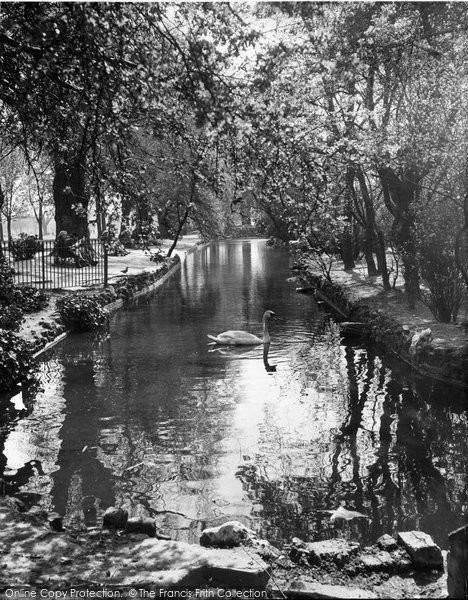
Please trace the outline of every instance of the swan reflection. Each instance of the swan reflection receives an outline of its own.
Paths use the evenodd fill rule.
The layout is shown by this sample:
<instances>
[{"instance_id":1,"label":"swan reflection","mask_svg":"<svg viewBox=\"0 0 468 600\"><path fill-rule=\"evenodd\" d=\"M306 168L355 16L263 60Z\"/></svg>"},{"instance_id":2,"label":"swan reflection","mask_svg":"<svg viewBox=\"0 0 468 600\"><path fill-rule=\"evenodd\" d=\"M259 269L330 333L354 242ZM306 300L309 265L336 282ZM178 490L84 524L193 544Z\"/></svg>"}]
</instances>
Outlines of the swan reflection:
<instances>
[{"instance_id":1,"label":"swan reflection","mask_svg":"<svg viewBox=\"0 0 468 600\"><path fill-rule=\"evenodd\" d=\"M270 342L266 342L264 345L263 352L263 361L265 368L266 372L275 372L276 370L276 365L270 365L268 361L268 355L270 347Z\"/></svg>"}]
</instances>

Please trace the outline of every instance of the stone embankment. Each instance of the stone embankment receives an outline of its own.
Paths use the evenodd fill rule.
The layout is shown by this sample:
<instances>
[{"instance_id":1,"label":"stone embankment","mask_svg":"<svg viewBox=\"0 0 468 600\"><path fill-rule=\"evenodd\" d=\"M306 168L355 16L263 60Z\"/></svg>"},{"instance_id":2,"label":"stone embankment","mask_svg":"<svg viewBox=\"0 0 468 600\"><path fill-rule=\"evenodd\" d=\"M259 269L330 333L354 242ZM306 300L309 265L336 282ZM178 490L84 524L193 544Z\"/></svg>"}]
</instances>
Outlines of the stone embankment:
<instances>
[{"instance_id":1,"label":"stone embankment","mask_svg":"<svg viewBox=\"0 0 468 600\"><path fill-rule=\"evenodd\" d=\"M102 289L82 289L73 291L55 292L50 295L49 304L42 312L27 316L18 335L31 343L35 356L37 356L62 340L67 334L66 328L61 321L60 315L56 309L56 301L65 294L69 295L86 293L94 296L99 299L104 307L111 313L121 307L125 303L142 295L150 293L165 282L180 265L180 259L177 255L172 259L167 259L153 270L120 277L119 280Z\"/></svg>"},{"instance_id":2,"label":"stone embankment","mask_svg":"<svg viewBox=\"0 0 468 600\"><path fill-rule=\"evenodd\" d=\"M93 287L70 290L55 291L50 293L48 306L38 313L34 313L26 316L19 332L21 337L31 344L36 357L62 340L68 334L56 308L56 301L65 295L80 294L91 294L99 297L104 307L111 313L123 306L126 302L147 294L151 293L164 283L179 267L183 258L203 246L196 235L189 235L179 242L173 258L161 258L160 262L151 262L147 252L131 250L124 256L109 257L109 284L105 289ZM162 240L161 250L167 250L172 244L173 240Z\"/></svg>"},{"instance_id":3,"label":"stone embankment","mask_svg":"<svg viewBox=\"0 0 468 600\"><path fill-rule=\"evenodd\" d=\"M300 271L299 280L302 286L298 291L314 293L317 300L330 307L341 320L349 323L343 330L346 334L346 327L352 332L367 335L375 341L382 344L386 349L421 373L455 385L468 386L468 332L465 324L444 324L436 321L422 303L418 303L416 309L408 309L403 291L397 288L387 292L383 290L376 278L366 278L361 269L346 272L337 267L330 272L331 281L320 274L311 266L304 263L295 269ZM351 323L360 325L359 331L357 326L353 329Z\"/></svg>"},{"instance_id":4,"label":"stone embankment","mask_svg":"<svg viewBox=\"0 0 468 600\"><path fill-rule=\"evenodd\" d=\"M395 538L385 534L371 547L362 548L359 543L340 538L314 542L305 542L296 538L280 551L239 522L233 521L203 531L198 545L170 540L159 531L154 520L149 517L130 517L125 509L112 507L104 513L102 527L64 531L60 517L34 508L27 512L21 502L14 499L5 499L0 502L1 558L0 588L15 586L46 587L51 590L82 586L103 589L116 589L125 586L154 591L156 597L164 596L161 591L204 593L204 597L229 597L219 590L229 591L232 597L241 597L300 598L447 598L447 580L442 552L429 536L420 531L400 532ZM451 534L451 552L448 559L450 597L463 599L466 583L467 532L465 528Z\"/></svg>"}]
</instances>

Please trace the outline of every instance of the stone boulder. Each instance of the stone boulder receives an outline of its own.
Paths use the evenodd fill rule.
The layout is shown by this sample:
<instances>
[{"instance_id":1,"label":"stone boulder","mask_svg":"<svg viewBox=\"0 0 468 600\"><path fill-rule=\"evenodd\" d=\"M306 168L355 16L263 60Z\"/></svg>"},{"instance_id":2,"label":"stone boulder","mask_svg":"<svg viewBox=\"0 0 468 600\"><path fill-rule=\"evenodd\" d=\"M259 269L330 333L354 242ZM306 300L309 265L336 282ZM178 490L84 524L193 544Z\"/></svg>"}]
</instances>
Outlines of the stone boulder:
<instances>
[{"instance_id":1,"label":"stone boulder","mask_svg":"<svg viewBox=\"0 0 468 600\"><path fill-rule=\"evenodd\" d=\"M394 570L398 566L393 556L389 552L384 550L379 551L374 553L364 553L360 555L360 559L366 571L373 572L390 572Z\"/></svg>"},{"instance_id":2,"label":"stone boulder","mask_svg":"<svg viewBox=\"0 0 468 600\"><path fill-rule=\"evenodd\" d=\"M397 536L399 543L406 549L412 560L415 567L423 569L443 569L443 559L441 550L434 542L430 535L420 531L409 531L407 532L399 532Z\"/></svg>"},{"instance_id":3,"label":"stone boulder","mask_svg":"<svg viewBox=\"0 0 468 600\"><path fill-rule=\"evenodd\" d=\"M229 521L217 527L208 528L202 531L200 539L200 545L205 546L230 547L242 546L257 538L255 532L247 527L239 521Z\"/></svg>"},{"instance_id":4,"label":"stone boulder","mask_svg":"<svg viewBox=\"0 0 468 600\"><path fill-rule=\"evenodd\" d=\"M283 553L277 548L272 545L266 540L254 538L255 539L249 539L248 544L249 548L251 548L260 556L266 561L269 562L275 561L281 557L284 557Z\"/></svg>"},{"instance_id":5,"label":"stone boulder","mask_svg":"<svg viewBox=\"0 0 468 600\"><path fill-rule=\"evenodd\" d=\"M410 345L409 352L411 356L416 357L424 351L430 344L433 338L431 329L428 328L418 333L415 333L411 339L411 343Z\"/></svg>"},{"instance_id":6,"label":"stone boulder","mask_svg":"<svg viewBox=\"0 0 468 600\"><path fill-rule=\"evenodd\" d=\"M306 557L311 564L318 565L322 563L332 562L340 566L348 563L353 556L357 555L360 549L359 543L350 541L340 538L335 538L329 540L307 543L296 544L299 554ZM293 553L290 557L294 559Z\"/></svg>"},{"instance_id":7,"label":"stone boulder","mask_svg":"<svg viewBox=\"0 0 468 600\"><path fill-rule=\"evenodd\" d=\"M105 512L103 518L103 527L110 529L125 529L126 524L128 519L128 511L120 508L113 507L109 507Z\"/></svg>"},{"instance_id":8,"label":"stone boulder","mask_svg":"<svg viewBox=\"0 0 468 600\"><path fill-rule=\"evenodd\" d=\"M389 551L396 550L398 546L397 542L396 541L393 537L388 534L384 534L377 540L377 544L382 550Z\"/></svg>"},{"instance_id":9,"label":"stone boulder","mask_svg":"<svg viewBox=\"0 0 468 600\"><path fill-rule=\"evenodd\" d=\"M128 533L146 534L150 537L155 537L157 532L156 524L154 520L148 517L133 517L128 519L125 525L125 532Z\"/></svg>"}]
</instances>

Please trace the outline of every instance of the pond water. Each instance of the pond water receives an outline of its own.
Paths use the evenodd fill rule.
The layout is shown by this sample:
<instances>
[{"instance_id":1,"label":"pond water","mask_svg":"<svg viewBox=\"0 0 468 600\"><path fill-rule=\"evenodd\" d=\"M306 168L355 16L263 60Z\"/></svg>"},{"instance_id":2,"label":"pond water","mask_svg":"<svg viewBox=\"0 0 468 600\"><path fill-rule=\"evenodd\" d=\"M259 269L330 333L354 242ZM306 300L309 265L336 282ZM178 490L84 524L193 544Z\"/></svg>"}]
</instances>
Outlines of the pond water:
<instances>
[{"instance_id":1,"label":"pond water","mask_svg":"<svg viewBox=\"0 0 468 600\"><path fill-rule=\"evenodd\" d=\"M448 531L464 523L467 511L468 416L465 393L416 376L398 361L392 361L376 348L341 339L336 325L311 298L296 294L287 251L267 247L261 239L214 243L187 257L181 268L156 294L114 315L109 334L72 336L47 354L40 366L40 389L1 398L0 469L3 473L3 492L65 515L66 523L95 525L108 505L126 506L133 515L151 515L172 538L196 543L201 529L232 519L241 520L278 545L294 536L309 540L345 535L369 544L383 533L418 528L431 534L446 548ZM266 358L261 348L221 348L208 345L207 334L234 328L260 333L263 310L273 309L281 319L271 323L272 344ZM370 517L348 522L330 522L330 512L342 504Z\"/></svg>"}]
</instances>

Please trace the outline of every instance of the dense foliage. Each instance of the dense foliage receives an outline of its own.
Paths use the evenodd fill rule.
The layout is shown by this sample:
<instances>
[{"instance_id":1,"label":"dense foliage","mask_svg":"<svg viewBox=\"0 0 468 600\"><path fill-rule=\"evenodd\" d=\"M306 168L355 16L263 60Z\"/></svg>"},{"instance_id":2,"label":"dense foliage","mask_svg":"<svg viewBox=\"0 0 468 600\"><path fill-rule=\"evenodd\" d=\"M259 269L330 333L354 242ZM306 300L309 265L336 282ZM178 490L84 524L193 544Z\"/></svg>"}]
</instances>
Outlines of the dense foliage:
<instances>
[{"instance_id":1,"label":"dense foliage","mask_svg":"<svg viewBox=\"0 0 468 600\"><path fill-rule=\"evenodd\" d=\"M24 312L29 313L36 312L47 306L48 300L46 293L31 286L19 286L14 283L14 275L15 271L10 267L5 259L0 258L0 308L13 305L18 309Z\"/></svg>"},{"instance_id":2,"label":"dense foliage","mask_svg":"<svg viewBox=\"0 0 468 600\"><path fill-rule=\"evenodd\" d=\"M353 268L357 256L364 256L369 276L381 275L384 288L391 288L387 249L392 246L403 269L404 282L410 306L422 297L437 318L445 321L454 320L466 289L459 274L467 260L466 249L456 257L457 233L468 225L463 223L463 206L468 204L466 172L467 47L465 34L468 17L467 8L451 4L379 3L324 4L294 3L278 5L261 5L264 18L282 25L265 44L265 51L257 61L256 76L247 83L244 101L249 110L251 128L238 130L236 150L238 186L247 189L274 225L276 235L284 240L299 239L317 256L324 269L340 256L346 268ZM436 213L446 223L453 223L453 236L431 235L430 228L437 229Z\"/></svg>"},{"instance_id":3,"label":"dense foliage","mask_svg":"<svg viewBox=\"0 0 468 600\"><path fill-rule=\"evenodd\" d=\"M14 270L9 267L5 259L0 258L0 391L8 390L25 381L31 379L33 373L32 366L32 350L30 344L13 332L18 330L23 319L24 312L34 312L39 310L47 304L48 300L44 292L31 287L21 287L14 284Z\"/></svg>"},{"instance_id":4,"label":"dense foliage","mask_svg":"<svg viewBox=\"0 0 468 600\"><path fill-rule=\"evenodd\" d=\"M0 257L0 301L3 303L7 303L11 301L11 296L14 292L15 287L14 283L14 279L15 271L8 263L5 259Z\"/></svg>"},{"instance_id":5,"label":"dense foliage","mask_svg":"<svg viewBox=\"0 0 468 600\"><path fill-rule=\"evenodd\" d=\"M13 331L17 331L19 328L23 319L23 314L22 310L17 307L13 305L9 305L5 306L0 304L0 329L3 329Z\"/></svg>"},{"instance_id":6,"label":"dense foliage","mask_svg":"<svg viewBox=\"0 0 468 600\"><path fill-rule=\"evenodd\" d=\"M401 266L410 307L422 298L440 320L455 320L467 284L468 190L467 135L468 91L468 10L463 3L331 3L295 2L246 4L166 3L6 3L0 17L0 65L5 76L0 84L0 114L8 150L0 164L9 170L1 180L0 207L11 194L19 162L10 159L20 148L42 198L48 188L53 198L57 228L81 237L86 234L92 208L99 230L121 231L124 244L144 246L159 236L177 238L190 227L206 239L255 229L288 242L294 239L315 255L325 271L339 258L349 270L361 256L371 277L379 275L385 289L392 287L390 247ZM434 234L437 213L455 228L448 238ZM49 172L50 186L43 185Z\"/></svg>"},{"instance_id":7,"label":"dense foliage","mask_svg":"<svg viewBox=\"0 0 468 600\"><path fill-rule=\"evenodd\" d=\"M37 236L28 235L22 232L17 239L11 240L9 246L14 260L20 261L34 258L35 254L41 250L41 244L37 237Z\"/></svg>"},{"instance_id":8,"label":"dense foliage","mask_svg":"<svg viewBox=\"0 0 468 600\"><path fill-rule=\"evenodd\" d=\"M90 295L80 294L78 295L66 296L57 300L57 308L61 316L62 321L66 328L74 332L81 332L95 330L105 325L108 321L108 314L100 299Z\"/></svg>"},{"instance_id":9,"label":"dense foliage","mask_svg":"<svg viewBox=\"0 0 468 600\"><path fill-rule=\"evenodd\" d=\"M20 383L30 379L33 373L31 365L32 353L30 346L21 338L13 332L0 328L0 391L8 390L14 387Z\"/></svg>"}]
</instances>

